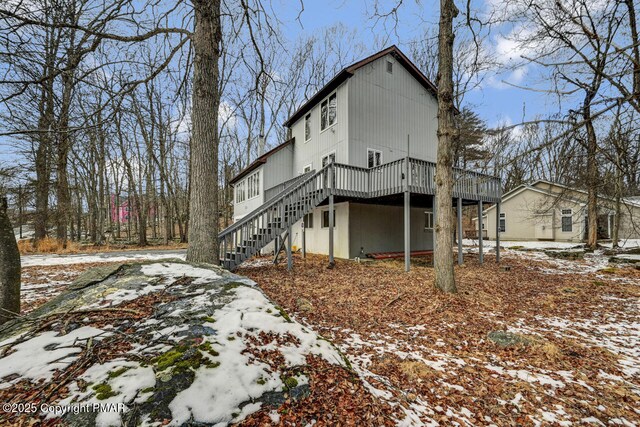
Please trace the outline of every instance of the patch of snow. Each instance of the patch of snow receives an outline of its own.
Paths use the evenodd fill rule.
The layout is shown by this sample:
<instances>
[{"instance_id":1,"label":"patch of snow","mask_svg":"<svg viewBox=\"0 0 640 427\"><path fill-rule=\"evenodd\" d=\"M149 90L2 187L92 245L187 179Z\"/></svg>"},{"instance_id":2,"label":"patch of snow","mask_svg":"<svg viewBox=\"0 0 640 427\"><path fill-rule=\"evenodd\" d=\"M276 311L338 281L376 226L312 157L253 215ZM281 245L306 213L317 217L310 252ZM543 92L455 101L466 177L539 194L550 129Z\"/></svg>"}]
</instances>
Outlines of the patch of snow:
<instances>
[{"instance_id":1,"label":"patch of snow","mask_svg":"<svg viewBox=\"0 0 640 427\"><path fill-rule=\"evenodd\" d=\"M86 263L121 262L131 262L153 260L172 259L170 258L184 260L186 256L185 252L181 251L172 252L164 251L155 253L151 251L147 252L142 252L131 251L131 253L122 252L115 254L109 252L93 254L67 254L59 255L55 254L37 255L26 255L21 257L21 267L44 266L53 266Z\"/></svg>"},{"instance_id":2,"label":"patch of snow","mask_svg":"<svg viewBox=\"0 0 640 427\"><path fill-rule=\"evenodd\" d=\"M209 283L214 280L222 278L221 276L213 270L195 267L187 264L175 263L155 263L143 265L141 268L142 273L148 276L161 276L166 280L174 281L179 278L184 277L191 277L197 279L192 283L197 284L202 284Z\"/></svg>"},{"instance_id":3,"label":"patch of snow","mask_svg":"<svg viewBox=\"0 0 640 427\"><path fill-rule=\"evenodd\" d=\"M16 373L19 377L9 382L3 382L0 388L6 388L24 378L35 380L50 381L56 369L64 369L76 360L75 356L84 349L77 344L81 341L103 338L111 334L101 329L85 326L74 330L65 335L59 335L54 331L44 332L25 341L14 344L16 338L0 343L0 348L12 343L12 352L4 357L0 366L0 379Z\"/></svg>"}]
</instances>

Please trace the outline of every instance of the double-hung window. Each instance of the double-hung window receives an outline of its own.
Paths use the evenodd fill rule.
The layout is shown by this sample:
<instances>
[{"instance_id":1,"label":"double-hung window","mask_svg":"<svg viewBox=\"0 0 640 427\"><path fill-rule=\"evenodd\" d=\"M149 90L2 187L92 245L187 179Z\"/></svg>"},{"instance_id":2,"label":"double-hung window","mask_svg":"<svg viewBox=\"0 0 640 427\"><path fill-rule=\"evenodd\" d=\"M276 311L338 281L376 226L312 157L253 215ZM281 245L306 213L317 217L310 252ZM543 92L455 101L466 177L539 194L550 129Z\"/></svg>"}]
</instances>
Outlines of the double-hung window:
<instances>
[{"instance_id":1,"label":"double-hung window","mask_svg":"<svg viewBox=\"0 0 640 427\"><path fill-rule=\"evenodd\" d=\"M561 228L562 232L572 232L573 230L573 213L572 209L562 209L561 212Z\"/></svg>"},{"instance_id":2,"label":"double-hung window","mask_svg":"<svg viewBox=\"0 0 640 427\"><path fill-rule=\"evenodd\" d=\"M506 232L506 213L500 213L499 216L499 232L504 233Z\"/></svg>"},{"instance_id":3,"label":"double-hung window","mask_svg":"<svg viewBox=\"0 0 640 427\"><path fill-rule=\"evenodd\" d=\"M334 125L337 121L337 97L335 92L326 99L321 103L320 108L320 114L321 132L328 128Z\"/></svg>"},{"instance_id":4,"label":"double-hung window","mask_svg":"<svg viewBox=\"0 0 640 427\"><path fill-rule=\"evenodd\" d=\"M309 141L311 138L311 114L307 114L305 117L305 123L304 121L305 127L305 142Z\"/></svg>"},{"instance_id":5,"label":"double-hung window","mask_svg":"<svg viewBox=\"0 0 640 427\"><path fill-rule=\"evenodd\" d=\"M246 199L245 186L246 182L244 180L237 184L236 185L235 189L236 193L236 203L240 203L244 201Z\"/></svg>"},{"instance_id":6,"label":"double-hung window","mask_svg":"<svg viewBox=\"0 0 640 427\"><path fill-rule=\"evenodd\" d=\"M433 210L429 210L424 212L425 216L425 222L424 229L427 230L433 230L434 226Z\"/></svg>"},{"instance_id":7,"label":"double-hung window","mask_svg":"<svg viewBox=\"0 0 640 427\"><path fill-rule=\"evenodd\" d=\"M323 156L322 161L322 167L324 168L326 165L330 163L334 163L336 158L335 156L335 152L333 152Z\"/></svg>"},{"instance_id":8,"label":"double-hung window","mask_svg":"<svg viewBox=\"0 0 640 427\"><path fill-rule=\"evenodd\" d=\"M328 228L329 226L329 218L330 218L329 214L329 210L323 210L322 213L322 219L321 228ZM336 220L335 222L336 214L335 216L336 212L334 209L333 214L333 222L334 228L336 225Z\"/></svg>"},{"instance_id":9,"label":"double-hung window","mask_svg":"<svg viewBox=\"0 0 640 427\"><path fill-rule=\"evenodd\" d=\"M247 197L250 199L259 195L260 193L260 173L256 172L248 177L246 181L247 183Z\"/></svg>"},{"instance_id":10,"label":"double-hung window","mask_svg":"<svg viewBox=\"0 0 640 427\"><path fill-rule=\"evenodd\" d=\"M382 165L382 152L378 150L372 149L367 149L367 154L368 168L371 168Z\"/></svg>"}]
</instances>

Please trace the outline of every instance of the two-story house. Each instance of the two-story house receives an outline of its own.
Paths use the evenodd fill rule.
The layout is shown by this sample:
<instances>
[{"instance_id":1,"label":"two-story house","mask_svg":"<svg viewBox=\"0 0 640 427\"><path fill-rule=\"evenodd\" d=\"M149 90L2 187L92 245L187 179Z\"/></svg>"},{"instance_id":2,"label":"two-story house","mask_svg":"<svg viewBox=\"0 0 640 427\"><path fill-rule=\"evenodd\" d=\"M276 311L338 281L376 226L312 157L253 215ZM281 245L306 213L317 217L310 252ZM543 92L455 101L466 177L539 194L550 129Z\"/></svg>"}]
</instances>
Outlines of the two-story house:
<instances>
[{"instance_id":1,"label":"two-story house","mask_svg":"<svg viewBox=\"0 0 640 427\"><path fill-rule=\"evenodd\" d=\"M258 158L231 181L234 188L234 225L221 234L221 259L231 268L260 249L267 248L276 237L286 232L290 246L305 247L308 252L346 258L352 258L378 252L424 251L433 250L435 171L437 143L437 89L397 47L392 46L345 68L295 112L285 123L291 133L289 139ZM486 202L497 203L500 198L500 182L496 178L471 172L456 170L456 184L452 206Z\"/></svg>"}]
</instances>

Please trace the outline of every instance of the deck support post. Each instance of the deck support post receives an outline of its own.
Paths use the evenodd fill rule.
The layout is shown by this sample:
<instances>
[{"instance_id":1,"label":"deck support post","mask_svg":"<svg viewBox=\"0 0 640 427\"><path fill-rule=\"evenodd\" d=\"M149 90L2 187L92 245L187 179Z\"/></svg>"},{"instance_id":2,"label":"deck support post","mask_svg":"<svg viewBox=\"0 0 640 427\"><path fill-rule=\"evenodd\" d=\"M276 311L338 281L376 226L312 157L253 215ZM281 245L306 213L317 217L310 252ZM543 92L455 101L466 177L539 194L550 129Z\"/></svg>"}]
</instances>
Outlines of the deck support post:
<instances>
[{"instance_id":1,"label":"deck support post","mask_svg":"<svg viewBox=\"0 0 640 427\"><path fill-rule=\"evenodd\" d=\"M332 193L329 197L329 267L333 267L335 265L334 256L334 197Z\"/></svg>"},{"instance_id":2,"label":"deck support post","mask_svg":"<svg viewBox=\"0 0 640 427\"><path fill-rule=\"evenodd\" d=\"M458 239L457 243L458 247L458 265L463 265L463 259L462 242L463 238L462 215L462 198L457 198L457 208L456 212L457 216L457 235Z\"/></svg>"},{"instance_id":3,"label":"deck support post","mask_svg":"<svg viewBox=\"0 0 640 427\"><path fill-rule=\"evenodd\" d=\"M480 199L478 202L478 229L479 259L479 263L482 264L484 260L483 247L483 203Z\"/></svg>"},{"instance_id":4,"label":"deck support post","mask_svg":"<svg viewBox=\"0 0 640 427\"><path fill-rule=\"evenodd\" d=\"M500 234L501 230L500 229L500 210L501 206L500 202L497 202L496 205L496 263L500 263Z\"/></svg>"},{"instance_id":5,"label":"deck support post","mask_svg":"<svg viewBox=\"0 0 640 427\"><path fill-rule=\"evenodd\" d=\"M287 247L287 267L288 271L291 271L293 266L292 253L292 228L290 224L288 227L287 235L288 234L287 238L288 242Z\"/></svg>"},{"instance_id":6,"label":"deck support post","mask_svg":"<svg viewBox=\"0 0 640 427\"><path fill-rule=\"evenodd\" d=\"M410 193L407 191L405 191L404 196L404 250L405 268L405 272L410 272Z\"/></svg>"},{"instance_id":7,"label":"deck support post","mask_svg":"<svg viewBox=\"0 0 640 427\"><path fill-rule=\"evenodd\" d=\"M409 163L409 159L408 154L405 160L404 176L405 174L404 191L404 250L405 268L405 272L409 272L410 270L410 204L409 169L410 171ZM406 144L409 146L409 139Z\"/></svg>"}]
</instances>

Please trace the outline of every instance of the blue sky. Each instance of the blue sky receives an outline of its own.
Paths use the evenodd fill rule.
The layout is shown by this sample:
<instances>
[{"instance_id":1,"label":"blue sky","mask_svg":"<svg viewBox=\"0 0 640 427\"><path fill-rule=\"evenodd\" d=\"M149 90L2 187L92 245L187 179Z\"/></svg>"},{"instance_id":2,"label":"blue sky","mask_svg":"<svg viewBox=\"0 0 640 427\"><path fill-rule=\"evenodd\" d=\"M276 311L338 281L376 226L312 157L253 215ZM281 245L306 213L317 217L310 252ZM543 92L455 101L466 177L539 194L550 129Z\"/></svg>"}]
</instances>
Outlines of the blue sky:
<instances>
[{"instance_id":1,"label":"blue sky","mask_svg":"<svg viewBox=\"0 0 640 427\"><path fill-rule=\"evenodd\" d=\"M361 53L363 57L378 50L380 46L374 46L374 38L388 35L389 41L385 45L395 44L408 55L409 51L407 43L421 35L426 26L437 26L439 15L439 3L432 0L423 1L405 0L399 15L399 24L395 32L389 33L382 22L372 19L374 1L358 0L304 0L304 10L300 18L300 22L296 21L300 8L299 2L291 0L274 0L273 7L284 24L285 35L292 41L301 34L312 34L325 27L341 23L352 29L357 29L361 42L369 47L369 51ZM544 94L511 86L505 82L523 85L527 85L531 66L512 69L500 70L488 75L481 89L474 91L467 96L466 103L475 109L486 121L488 125L493 127L500 123L512 124L531 119L540 114L545 115L559 111L556 100ZM494 50L500 59L508 63L506 56L516 55L502 33L509 29L494 27L488 41L488 48ZM381 8L387 10L396 0L380 0Z\"/></svg>"}]
</instances>

